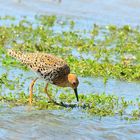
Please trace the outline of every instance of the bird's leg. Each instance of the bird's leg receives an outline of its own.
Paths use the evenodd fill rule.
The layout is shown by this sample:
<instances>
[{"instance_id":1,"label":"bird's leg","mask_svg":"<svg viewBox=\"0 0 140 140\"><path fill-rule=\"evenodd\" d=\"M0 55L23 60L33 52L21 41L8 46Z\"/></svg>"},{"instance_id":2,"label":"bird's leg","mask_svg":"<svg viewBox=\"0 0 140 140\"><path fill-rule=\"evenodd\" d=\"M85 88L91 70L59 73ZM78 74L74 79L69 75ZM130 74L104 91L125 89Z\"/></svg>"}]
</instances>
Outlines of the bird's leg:
<instances>
[{"instance_id":1,"label":"bird's leg","mask_svg":"<svg viewBox=\"0 0 140 140\"><path fill-rule=\"evenodd\" d=\"M32 100L33 92L33 87L35 83L38 78L37 78L33 80L32 81L30 85L29 93L30 95L29 100L30 106L32 104Z\"/></svg>"},{"instance_id":2,"label":"bird's leg","mask_svg":"<svg viewBox=\"0 0 140 140\"><path fill-rule=\"evenodd\" d=\"M47 89L48 87L48 82L45 87L44 91L47 95L49 99L49 100L54 102L54 101L49 94Z\"/></svg>"}]
</instances>

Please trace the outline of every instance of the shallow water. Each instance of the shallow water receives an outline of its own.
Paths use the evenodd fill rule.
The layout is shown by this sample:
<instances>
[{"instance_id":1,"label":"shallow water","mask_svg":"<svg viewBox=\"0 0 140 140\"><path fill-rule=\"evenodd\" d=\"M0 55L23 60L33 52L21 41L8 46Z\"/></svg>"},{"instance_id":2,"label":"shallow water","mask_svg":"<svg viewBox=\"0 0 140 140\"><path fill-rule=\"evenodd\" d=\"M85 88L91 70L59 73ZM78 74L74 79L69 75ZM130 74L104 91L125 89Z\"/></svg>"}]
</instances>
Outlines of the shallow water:
<instances>
[{"instance_id":1,"label":"shallow water","mask_svg":"<svg viewBox=\"0 0 140 140\"><path fill-rule=\"evenodd\" d=\"M10 0L0 0L0 7L1 11L0 15L11 15L19 17L22 16L28 16L28 18L32 19L32 17L36 14L55 14L61 17L66 17L73 18L79 22L80 22L78 26L79 28L83 28L83 24L87 27L89 27L95 23L103 25L108 24L114 24L118 25L127 24L134 26L138 25L140 22L140 11L139 9L140 5L140 1L138 0L130 1L132 0L111 0L105 1L107 0L102 0L101 2L97 0L61 0L61 2L58 0Z\"/></svg>"},{"instance_id":2,"label":"shallow water","mask_svg":"<svg viewBox=\"0 0 140 140\"><path fill-rule=\"evenodd\" d=\"M139 94L140 88L140 82L129 82L120 80L112 79L108 79L107 83L105 85L104 83L104 79L99 77L100 78L92 77L79 77L79 81L80 81L78 88L78 92L81 93L86 94L97 93L101 93L105 92L107 94L113 94L118 96L119 97L125 97L125 99L131 100L135 101L136 98L140 97L140 92ZM15 90L15 91L19 91L24 89L25 93L27 93L28 95L29 85L33 78L34 79L36 78L36 74L31 71L24 72L24 71L17 68L14 68L9 71L8 72L8 78L12 80L16 79L18 76L20 79L20 83L24 82L24 84L22 88L18 87L21 85L17 85L17 87ZM40 79L36 82L36 86L35 87L41 86L43 88L45 85L45 81L42 80L44 79ZM7 72L6 69L2 68L0 68L0 74L6 73ZM68 89L66 88L60 88L59 92L60 91L64 92L66 91L62 89ZM8 91L6 90L4 86L2 92L5 93ZM54 94L55 94L57 86L53 86L54 90ZM67 90L70 90L72 94L73 92L70 88ZM22 75L24 76L19 76Z\"/></svg>"},{"instance_id":3,"label":"shallow water","mask_svg":"<svg viewBox=\"0 0 140 140\"><path fill-rule=\"evenodd\" d=\"M97 117L93 116L87 116L87 114L81 112L81 110L77 108L69 112L65 111L50 111L42 110L38 111L28 106L21 106L10 109L5 104L5 108L0 106L0 140L29 140L33 139L48 140L57 140L61 139L74 140L91 140L95 139L102 140L140 140L140 121L135 121L130 123L117 117L106 117L101 119ZM99 0L62 0L62 2L55 0L12 0L0 0L0 8L1 10L0 15L12 15L18 17L26 15L29 19L33 20L33 16L36 14L55 14L61 17L75 19L79 23L77 29L85 28L90 28L95 23L103 25L104 24L114 24L118 25L129 24L136 27L140 21L140 9L139 11L140 4L139 0L132 1L128 0L107 0L109 1L102 0L102 4ZM88 94L89 93L100 93L104 92L108 94L114 94L120 97L123 96L128 100L135 100L135 98L140 97L140 82L129 82L111 79L110 78L105 86L102 78L80 77L80 84L78 89L80 93ZM26 81L23 87L17 87L16 89L17 91L24 90L28 95L28 85L32 78L31 77L35 77L32 72L24 72L21 70L13 68L9 73L9 78L13 78L18 76L19 74L23 74L23 78L21 81ZM7 72L8 71L0 66L0 74ZM72 53L78 57L80 55L74 50ZM4 87L2 93L8 92ZM25 79L30 76L30 78ZM39 85L37 83L36 87Z\"/></svg>"},{"instance_id":4,"label":"shallow water","mask_svg":"<svg viewBox=\"0 0 140 140\"><path fill-rule=\"evenodd\" d=\"M139 130L140 132L140 121L128 122L124 120L121 120L118 116L114 117L107 117L100 119L99 117L91 116L85 113L82 113L80 109L76 108L69 112L64 110L56 111L40 110L36 110L32 107L27 106L23 106L15 107L11 109L7 107L2 105L0 109L0 139L5 140L9 139L12 140L18 139L25 140L35 139L46 140L44 139L57 140L62 139L62 138L70 140L72 139L87 140L97 139L102 140L110 139L111 140L118 140L122 139L127 140L131 140L135 139L136 140L140 139ZM94 93L100 93L105 92L108 94L114 94L120 97L122 96L129 100L134 100L138 97L140 97L139 90L140 92L140 87L139 83L135 82L130 83L113 79L109 79L105 87L102 78L87 78L80 77L79 93L85 93L83 94ZM28 94L28 87L31 80L35 75L31 71L27 72L23 72L22 70L16 69L12 69L9 73L9 78L12 79L19 76L19 74L23 74L23 79L20 80L22 81L26 80L24 87L19 88L19 87L14 90L18 91L23 90ZM39 80L35 87L39 86L43 82ZM9 92L3 86L3 93ZM4 73L4 70L0 69L0 73ZM30 78L26 79L27 78L30 74ZM61 88L60 91L64 91ZM19 92L14 92L17 93Z\"/></svg>"},{"instance_id":5,"label":"shallow water","mask_svg":"<svg viewBox=\"0 0 140 140\"><path fill-rule=\"evenodd\" d=\"M128 122L118 120L118 118L104 118L101 120L98 118L88 118L83 114L82 114L76 109L71 112L54 111L35 111L30 109L26 107L15 107L17 108L9 109L2 109L0 112L1 113L0 120L0 139L2 140L6 140L8 139L13 140L18 139L22 140L37 139L43 140L47 139L52 140L61 140L62 138L70 140L72 139L75 140L91 140L96 139L103 140L107 139L114 140L139 140L140 136L139 135L140 129L139 124L140 122L126 123Z\"/></svg>"}]
</instances>

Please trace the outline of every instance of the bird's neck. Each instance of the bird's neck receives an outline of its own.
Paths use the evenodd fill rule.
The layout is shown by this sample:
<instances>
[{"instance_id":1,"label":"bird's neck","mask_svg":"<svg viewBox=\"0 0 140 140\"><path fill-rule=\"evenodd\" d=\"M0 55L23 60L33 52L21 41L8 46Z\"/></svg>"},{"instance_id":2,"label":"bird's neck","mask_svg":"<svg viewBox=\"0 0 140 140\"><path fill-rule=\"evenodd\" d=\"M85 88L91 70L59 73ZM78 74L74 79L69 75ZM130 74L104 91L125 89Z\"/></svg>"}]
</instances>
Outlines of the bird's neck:
<instances>
[{"instance_id":1,"label":"bird's neck","mask_svg":"<svg viewBox=\"0 0 140 140\"><path fill-rule=\"evenodd\" d=\"M61 87L70 87L70 84L68 80L68 75L66 75L60 78L58 79L60 80L55 81L54 84Z\"/></svg>"}]
</instances>

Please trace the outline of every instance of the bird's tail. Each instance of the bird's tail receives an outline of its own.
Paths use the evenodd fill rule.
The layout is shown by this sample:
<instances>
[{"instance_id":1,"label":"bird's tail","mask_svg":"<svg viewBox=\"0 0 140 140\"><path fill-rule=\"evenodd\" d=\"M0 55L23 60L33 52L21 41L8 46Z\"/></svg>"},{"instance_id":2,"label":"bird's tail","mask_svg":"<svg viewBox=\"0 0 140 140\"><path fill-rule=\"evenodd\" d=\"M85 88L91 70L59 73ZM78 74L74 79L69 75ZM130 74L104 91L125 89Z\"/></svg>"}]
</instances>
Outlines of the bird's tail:
<instances>
[{"instance_id":1,"label":"bird's tail","mask_svg":"<svg viewBox=\"0 0 140 140\"><path fill-rule=\"evenodd\" d=\"M7 53L9 53L7 54L13 57L22 62L24 58L25 60L26 58L26 57L23 52L19 51L11 50L13 49L8 49Z\"/></svg>"}]
</instances>

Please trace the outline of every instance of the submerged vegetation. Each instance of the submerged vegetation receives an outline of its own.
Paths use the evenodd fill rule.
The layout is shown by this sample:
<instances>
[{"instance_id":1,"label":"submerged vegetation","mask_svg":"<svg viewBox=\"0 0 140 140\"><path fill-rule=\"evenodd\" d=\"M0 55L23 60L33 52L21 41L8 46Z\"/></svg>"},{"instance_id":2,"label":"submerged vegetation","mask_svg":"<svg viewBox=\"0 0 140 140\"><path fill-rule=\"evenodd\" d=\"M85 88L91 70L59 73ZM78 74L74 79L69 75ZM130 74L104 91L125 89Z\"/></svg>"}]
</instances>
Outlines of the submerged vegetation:
<instances>
[{"instance_id":1,"label":"submerged vegetation","mask_svg":"<svg viewBox=\"0 0 140 140\"><path fill-rule=\"evenodd\" d=\"M8 103L10 107L17 105L28 105L28 97L23 90L15 94L10 91L14 91L17 85L23 86L26 82L20 81L21 75L14 80L8 79L8 72L13 68L19 68L23 70L29 70L18 62L7 55L6 49L11 47L16 50L33 52L38 51L54 54L61 57L65 59L70 66L72 72L77 73L79 76L102 77L104 78L104 83L106 83L108 78L113 78L130 81L135 80L140 81L140 28L138 27L133 28L128 25L122 27L118 27L114 25L109 25L104 27L100 26L94 24L90 30L85 29L81 30L77 30L78 25L73 21L69 19L61 19L54 16L37 16L31 21L28 20L28 18L24 17L20 20L13 17L6 16L0 18L0 66L7 70L4 73L0 72L0 103ZM114 95L98 94L92 93L88 95L79 94L80 101L78 105L73 103L75 99L74 95L69 93L65 94L64 93L60 93L57 99L58 103L54 103L47 101L47 98L42 95L40 90L38 95L34 95L34 99L33 104L37 109L70 109L74 107L79 107L79 109L92 115L101 116L111 116L120 115L122 118L135 120L140 118L140 103L138 99L136 99L136 102L132 101L127 101L123 98L119 98ZM134 108L128 115L126 111L130 106ZM6 94L3 94L2 89L7 88L8 90ZM50 93L54 92L50 88Z\"/></svg>"}]
</instances>

